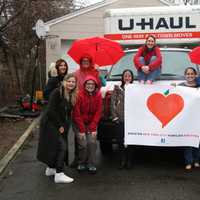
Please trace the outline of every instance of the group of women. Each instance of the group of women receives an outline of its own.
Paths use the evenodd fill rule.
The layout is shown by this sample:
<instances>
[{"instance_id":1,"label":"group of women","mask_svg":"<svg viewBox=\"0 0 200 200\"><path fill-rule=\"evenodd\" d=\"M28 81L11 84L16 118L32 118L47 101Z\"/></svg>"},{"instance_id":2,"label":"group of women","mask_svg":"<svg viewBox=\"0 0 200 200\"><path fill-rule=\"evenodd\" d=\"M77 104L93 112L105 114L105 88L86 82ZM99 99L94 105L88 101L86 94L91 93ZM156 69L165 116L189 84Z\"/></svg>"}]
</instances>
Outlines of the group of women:
<instances>
[{"instance_id":1,"label":"group of women","mask_svg":"<svg viewBox=\"0 0 200 200\"><path fill-rule=\"evenodd\" d=\"M39 140L37 156L38 160L47 165L45 172L45 176L54 176L55 183L70 183L74 179L64 174L64 166L68 164L68 134L71 124L75 135L75 157L76 165L78 171L87 171L92 174L96 173L95 161L97 144L97 128L101 117L102 107L102 99L100 91L101 86L105 84L105 80L100 76L99 71L95 69L92 57L86 54L81 57L79 62L80 68L74 73L68 75L68 66L64 59L59 59L55 64L56 73L52 71L49 72L49 78L44 91L45 97L48 101L48 105L41 118ZM131 70L125 70L122 75L121 84L115 86L111 98L111 109L113 123L119 124L117 129L120 157L120 167L130 167L131 163L131 148L128 146L124 146L124 93L126 85L134 82L134 76ZM138 79L141 84L151 84L160 75L162 59L160 51L156 44L155 36L150 35L146 40L145 46L140 47L136 55L133 60L138 71ZM191 169L193 162L195 167L199 166L198 157L199 151L198 149L187 147L184 152L186 163L186 169ZM196 70L192 68L188 68L185 72L186 81L182 85L190 87L196 87L195 82Z\"/></svg>"}]
</instances>

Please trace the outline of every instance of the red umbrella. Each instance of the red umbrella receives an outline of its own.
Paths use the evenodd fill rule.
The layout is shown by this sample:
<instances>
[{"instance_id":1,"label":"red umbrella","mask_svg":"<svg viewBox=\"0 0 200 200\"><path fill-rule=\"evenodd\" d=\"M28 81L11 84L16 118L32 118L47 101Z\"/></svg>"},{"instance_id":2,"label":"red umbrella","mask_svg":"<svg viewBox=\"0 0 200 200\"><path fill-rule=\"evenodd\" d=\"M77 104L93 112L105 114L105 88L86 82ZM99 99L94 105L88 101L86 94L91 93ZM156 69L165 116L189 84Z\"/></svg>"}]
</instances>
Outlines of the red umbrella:
<instances>
[{"instance_id":1,"label":"red umbrella","mask_svg":"<svg viewBox=\"0 0 200 200\"><path fill-rule=\"evenodd\" d=\"M190 52L189 51L189 56L192 63L200 65L200 46L195 48Z\"/></svg>"},{"instance_id":2,"label":"red umbrella","mask_svg":"<svg viewBox=\"0 0 200 200\"><path fill-rule=\"evenodd\" d=\"M113 65L114 64L124 55L124 53L121 47L117 42L101 37L94 37L92 38L91 38L76 40L72 45L68 52L68 56L69 54L79 65L79 61L82 56L83 55L87 53L87 54L91 55L94 61L94 64L96 64L99 66Z\"/></svg>"}]
</instances>

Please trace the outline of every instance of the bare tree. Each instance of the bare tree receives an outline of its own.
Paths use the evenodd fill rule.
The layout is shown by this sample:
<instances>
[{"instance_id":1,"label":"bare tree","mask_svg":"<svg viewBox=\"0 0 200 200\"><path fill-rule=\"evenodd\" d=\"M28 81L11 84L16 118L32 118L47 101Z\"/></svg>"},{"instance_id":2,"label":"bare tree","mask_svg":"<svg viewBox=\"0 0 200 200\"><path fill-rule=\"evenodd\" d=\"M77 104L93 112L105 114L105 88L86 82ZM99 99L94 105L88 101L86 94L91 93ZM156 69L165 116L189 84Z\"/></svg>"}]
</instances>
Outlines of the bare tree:
<instances>
[{"instance_id":1,"label":"bare tree","mask_svg":"<svg viewBox=\"0 0 200 200\"><path fill-rule=\"evenodd\" d=\"M42 18L45 21L61 16L70 12L74 10L76 6L73 0L62 0L58 1L54 0L0 0L0 70L3 69L1 74L0 80L6 82L7 88L4 88L4 93L11 94L10 96L14 96L14 94L22 94L26 92L30 92L31 78L33 70L35 64L36 52L36 47L38 43L38 39L32 29L38 19ZM42 44L39 49L39 53L42 63L44 63L44 49ZM2 95L2 90L0 92Z\"/></svg>"}]
</instances>

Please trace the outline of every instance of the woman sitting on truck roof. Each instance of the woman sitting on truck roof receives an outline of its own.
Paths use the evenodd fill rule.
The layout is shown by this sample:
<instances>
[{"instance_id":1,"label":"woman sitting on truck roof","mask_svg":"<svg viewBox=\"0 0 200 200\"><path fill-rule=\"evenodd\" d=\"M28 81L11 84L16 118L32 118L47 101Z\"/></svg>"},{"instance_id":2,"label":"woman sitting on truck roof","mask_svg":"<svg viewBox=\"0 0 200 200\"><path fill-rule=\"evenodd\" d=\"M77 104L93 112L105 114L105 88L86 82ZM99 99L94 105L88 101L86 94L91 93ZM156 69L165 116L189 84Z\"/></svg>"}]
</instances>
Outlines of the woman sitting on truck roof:
<instances>
[{"instance_id":1,"label":"woman sitting on truck roof","mask_svg":"<svg viewBox=\"0 0 200 200\"><path fill-rule=\"evenodd\" d=\"M153 80L154 82L156 78L158 78L161 72L161 67L162 59L159 47L156 44L156 39L153 35L149 35L146 39L145 45L141 46L136 54L134 58L134 63L138 73L138 79L140 83L143 83L152 84Z\"/></svg>"}]
</instances>

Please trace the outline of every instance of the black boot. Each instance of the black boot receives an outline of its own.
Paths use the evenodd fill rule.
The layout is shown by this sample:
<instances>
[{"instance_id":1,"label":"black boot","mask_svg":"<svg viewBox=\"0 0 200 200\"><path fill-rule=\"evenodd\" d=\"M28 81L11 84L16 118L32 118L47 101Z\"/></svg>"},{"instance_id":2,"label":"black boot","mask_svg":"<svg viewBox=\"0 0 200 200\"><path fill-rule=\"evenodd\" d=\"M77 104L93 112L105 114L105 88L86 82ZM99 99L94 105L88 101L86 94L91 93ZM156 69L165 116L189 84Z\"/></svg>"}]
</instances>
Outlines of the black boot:
<instances>
[{"instance_id":1,"label":"black boot","mask_svg":"<svg viewBox=\"0 0 200 200\"><path fill-rule=\"evenodd\" d=\"M129 146L125 148L126 156L126 169L131 169L132 165L132 150L130 146Z\"/></svg>"},{"instance_id":2,"label":"black boot","mask_svg":"<svg viewBox=\"0 0 200 200\"><path fill-rule=\"evenodd\" d=\"M124 169L126 166L126 161L127 163L126 158L126 153L124 148L121 148L119 149L120 153L119 151L120 157L119 155L120 160L119 165L119 169Z\"/></svg>"}]
</instances>

